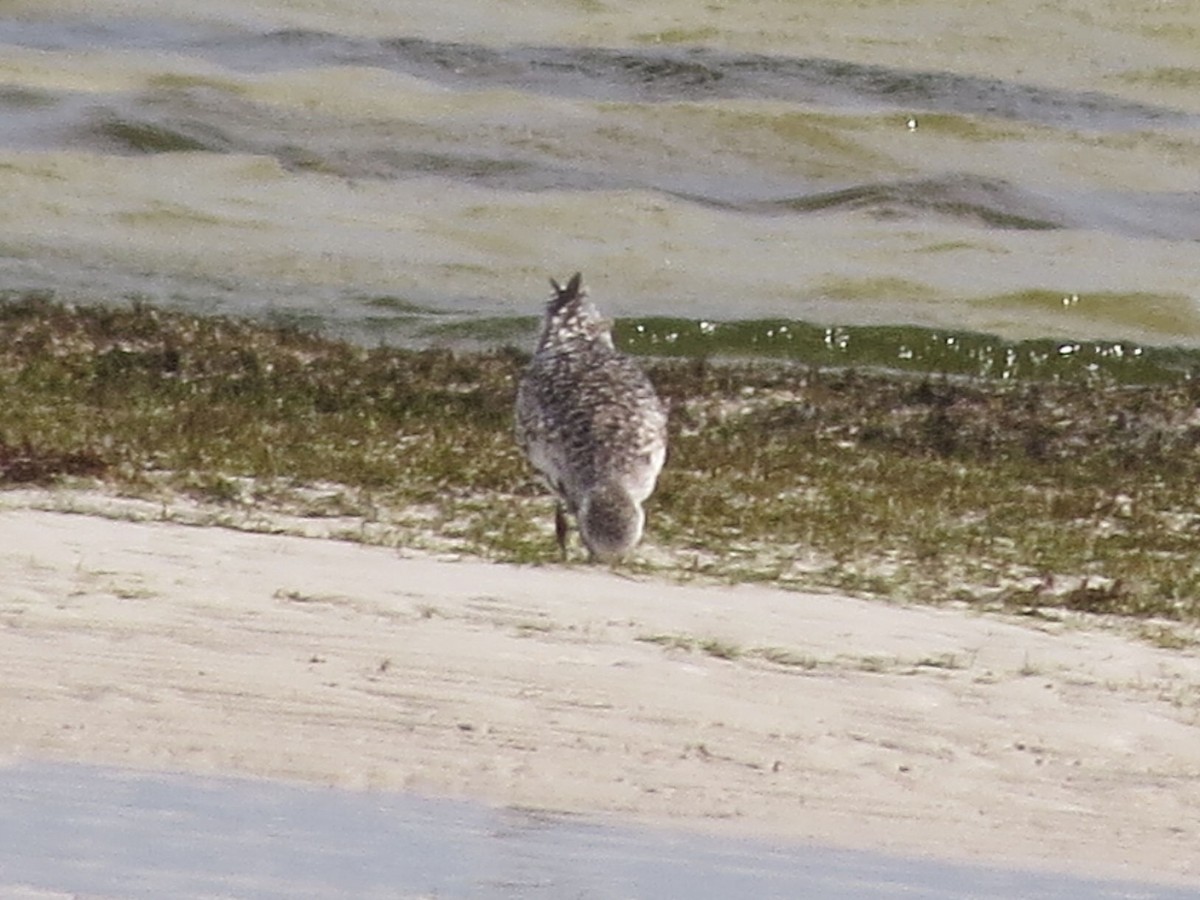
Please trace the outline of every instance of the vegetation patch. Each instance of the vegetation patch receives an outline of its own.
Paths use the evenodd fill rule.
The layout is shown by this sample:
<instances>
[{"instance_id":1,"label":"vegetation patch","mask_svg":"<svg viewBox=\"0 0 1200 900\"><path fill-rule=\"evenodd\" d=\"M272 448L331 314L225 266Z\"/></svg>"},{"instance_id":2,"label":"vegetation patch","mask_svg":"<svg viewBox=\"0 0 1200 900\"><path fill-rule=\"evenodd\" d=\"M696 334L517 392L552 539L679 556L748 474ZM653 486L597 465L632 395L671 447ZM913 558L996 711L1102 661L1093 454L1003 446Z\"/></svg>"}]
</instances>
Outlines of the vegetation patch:
<instances>
[{"instance_id":1,"label":"vegetation patch","mask_svg":"<svg viewBox=\"0 0 1200 900\"><path fill-rule=\"evenodd\" d=\"M102 476L107 468L102 458L93 452L63 452L55 449L35 446L27 441L20 445L10 445L0 440L0 484L43 484L52 482L64 476Z\"/></svg>"},{"instance_id":2,"label":"vegetation patch","mask_svg":"<svg viewBox=\"0 0 1200 900\"><path fill-rule=\"evenodd\" d=\"M958 601L1038 615L1061 609L1191 622L1200 617L1200 383L1185 366L1157 367L1146 384L1085 367L1037 378L948 375L866 368L824 368L789 360L716 363L703 358L652 358L647 369L672 408L670 460L648 508L647 541L629 569L675 576L832 589L920 602ZM290 326L165 312L145 305L71 308L36 295L0 302L0 486L39 483L87 484L132 497L189 499L269 515L324 517L360 523L345 536L535 564L556 562L551 500L520 456L511 434L514 390L528 354L513 349L471 353L356 346ZM738 648L694 646L717 657Z\"/></svg>"}]
</instances>

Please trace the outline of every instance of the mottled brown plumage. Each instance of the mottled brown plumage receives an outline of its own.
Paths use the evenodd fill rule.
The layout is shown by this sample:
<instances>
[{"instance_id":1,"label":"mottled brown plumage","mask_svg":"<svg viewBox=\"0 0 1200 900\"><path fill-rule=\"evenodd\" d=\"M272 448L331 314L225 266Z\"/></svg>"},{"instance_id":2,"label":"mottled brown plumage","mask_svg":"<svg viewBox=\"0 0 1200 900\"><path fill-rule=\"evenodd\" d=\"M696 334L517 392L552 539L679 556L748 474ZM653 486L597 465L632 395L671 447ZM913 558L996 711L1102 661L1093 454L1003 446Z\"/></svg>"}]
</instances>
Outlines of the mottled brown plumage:
<instances>
[{"instance_id":1,"label":"mottled brown plumage","mask_svg":"<svg viewBox=\"0 0 1200 900\"><path fill-rule=\"evenodd\" d=\"M516 438L530 461L559 498L555 527L561 550L565 553L566 513L576 517L583 541L593 557L609 562L622 558L640 541L644 525L643 503L652 492L666 456L667 410L639 365L613 348L610 325L587 298L577 272L564 287L551 280L555 293L547 305L542 332L534 355L519 384L516 408Z\"/></svg>"}]
</instances>

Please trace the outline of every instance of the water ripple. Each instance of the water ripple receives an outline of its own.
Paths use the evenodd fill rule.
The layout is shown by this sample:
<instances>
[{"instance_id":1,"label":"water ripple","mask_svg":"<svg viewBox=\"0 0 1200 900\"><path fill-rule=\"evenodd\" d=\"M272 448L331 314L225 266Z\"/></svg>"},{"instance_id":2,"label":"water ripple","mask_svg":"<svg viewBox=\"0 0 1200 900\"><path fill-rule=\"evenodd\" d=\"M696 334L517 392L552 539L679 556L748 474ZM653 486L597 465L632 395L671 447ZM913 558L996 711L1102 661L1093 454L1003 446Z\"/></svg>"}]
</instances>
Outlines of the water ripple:
<instances>
[{"instance_id":1,"label":"water ripple","mask_svg":"<svg viewBox=\"0 0 1200 900\"><path fill-rule=\"evenodd\" d=\"M103 22L44 23L12 21L0 23L0 43L45 50L96 49L151 49L195 55L244 71L274 71L323 65L373 66L398 71L457 87L504 88L592 100L689 101L733 98L779 100L841 108L875 104L903 110L919 109L1001 118L1082 130L1116 131L1169 127L1196 127L1200 117L1168 107L1135 102L1097 91L1075 91L1023 84L1001 79L948 72L917 70L823 58L804 58L720 51L702 47L634 48L535 46L493 47L404 36L379 40L292 29L258 33L215 31L151 21L113 25Z\"/></svg>"},{"instance_id":2,"label":"water ripple","mask_svg":"<svg viewBox=\"0 0 1200 900\"><path fill-rule=\"evenodd\" d=\"M1084 130L1128 130L1150 127L1198 125L1200 117L1170 108L1133 102L1099 92L1060 90L971 75L903 69L839 60L728 53L704 48L639 50L590 47L514 47L504 48L403 37L384 40L356 40L314 32L284 31L223 41L211 49L227 63L253 67L303 65L318 59L327 64L379 66L459 87L502 87L592 100L689 101L720 99L760 99L857 108L871 102L904 110L916 109L989 116Z\"/></svg>"}]
</instances>

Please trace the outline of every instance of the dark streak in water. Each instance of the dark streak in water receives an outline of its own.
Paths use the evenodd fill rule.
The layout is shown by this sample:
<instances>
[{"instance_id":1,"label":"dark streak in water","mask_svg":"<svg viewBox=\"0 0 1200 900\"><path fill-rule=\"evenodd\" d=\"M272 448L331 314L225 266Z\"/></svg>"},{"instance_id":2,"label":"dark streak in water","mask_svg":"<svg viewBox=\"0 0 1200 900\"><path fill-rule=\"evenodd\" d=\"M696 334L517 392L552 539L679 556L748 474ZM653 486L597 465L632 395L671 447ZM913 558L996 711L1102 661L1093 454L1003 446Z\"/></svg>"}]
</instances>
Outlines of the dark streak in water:
<instances>
[{"instance_id":1,"label":"dark streak in water","mask_svg":"<svg viewBox=\"0 0 1200 900\"><path fill-rule=\"evenodd\" d=\"M0 90L0 109L4 109L6 113L14 110L39 109L54 105L55 100L53 95L48 92L10 85L1 85Z\"/></svg>"},{"instance_id":2,"label":"dark streak in water","mask_svg":"<svg viewBox=\"0 0 1200 900\"><path fill-rule=\"evenodd\" d=\"M191 152L196 151L225 152L231 149L232 143L217 129L203 123L179 123L171 126L142 121L130 120L115 116L102 114L90 129L96 136L109 141L120 149L137 153Z\"/></svg>"},{"instance_id":3,"label":"dark streak in water","mask_svg":"<svg viewBox=\"0 0 1200 900\"><path fill-rule=\"evenodd\" d=\"M52 50L79 48L149 49L198 55L244 71L270 71L326 65L374 66L460 87L479 88L503 87L561 96L606 100L671 101L725 98L772 99L837 107L860 107L869 102L903 110L930 110L1035 122L1062 128L1104 131L1197 126L1200 117L1172 108L1133 102L1100 92L1062 90L956 73L904 69L839 60L722 52L706 48L493 47L399 36L385 40L358 39L315 31L287 30L260 34L219 31L143 20L132 22L0 22L0 43Z\"/></svg>"},{"instance_id":4,"label":"dark streak in water","mask_svg":"<svg viewBox=\"0 0 1200 900\"><path fill-rule=\"evenodd\" d=\"M904 110L916 109L991 116L1087 130L1126 130L1149 127L1197 125L1200 118L1175 109L1132 102L1098 92L1067 91L947 72L917 71L827 59L725 53L705 48L656 50L556 47L515 47L496 49L479 45L400 38L379 41L350 39L321 33L288 31L224 41L213 51L231 65L275 68L321 61L330 64L377 66L464 88L503 87L592 100L689 101L713 99L771 99L839 107L861 107L865 100Z\"/></svg>"},{"instance_id":5,"label":"dark streak in water","mask_svg":"<svg viewBox=\"0 0 1200 900\"><path fill-rule=\"evenodd\" d=\"M925 211L960 219L975 220L990 227L1004 229L1043 230L1059 228L1066 224L1054 211L1051 205L1001 180L954 174L940 178L886 183L867 184L760 204L760 209L803 213L837 209L870 209L883 216L896 216Z\"/></svg>"}]
</instances>

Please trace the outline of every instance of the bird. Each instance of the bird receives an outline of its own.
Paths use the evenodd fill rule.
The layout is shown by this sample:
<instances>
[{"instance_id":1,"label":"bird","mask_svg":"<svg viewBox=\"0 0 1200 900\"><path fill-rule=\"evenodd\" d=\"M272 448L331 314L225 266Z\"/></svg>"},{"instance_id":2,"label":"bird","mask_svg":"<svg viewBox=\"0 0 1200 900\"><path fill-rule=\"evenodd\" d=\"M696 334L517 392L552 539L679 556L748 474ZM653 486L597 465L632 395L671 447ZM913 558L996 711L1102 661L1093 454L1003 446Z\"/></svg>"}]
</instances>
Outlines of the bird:
<instances>
[{"instance_id":1,"label":"bird","mask_svg":"<svg viewBox=\"0 0 1200 900\"><path fill-rule=\"evenodd\" d=\"M568 515L574 517L591 562L619 563L641 540L645 524L644 502L652 493L666 459L668 410L640 365L614 348L610 321L603 319L583 288L581 273L575 273L564 286L550 278L553 293L547 304L536 349L519 382L516 401L515 428L517 441L530 463L557 497L555 516L556 539L563 559L567 557Z\"/></svg>"}]
</instances>

